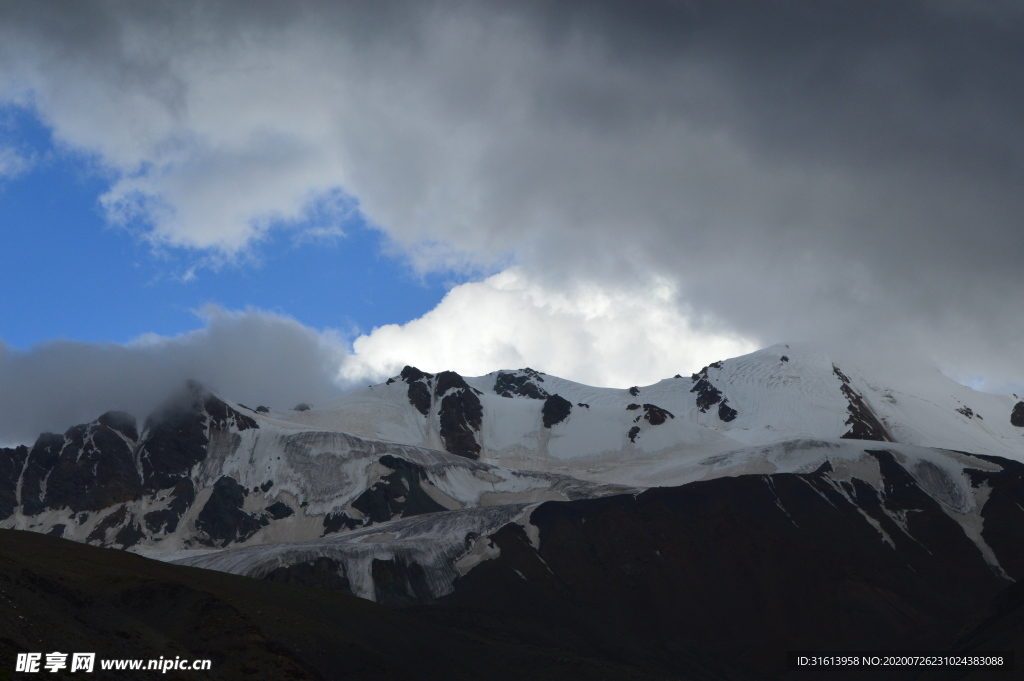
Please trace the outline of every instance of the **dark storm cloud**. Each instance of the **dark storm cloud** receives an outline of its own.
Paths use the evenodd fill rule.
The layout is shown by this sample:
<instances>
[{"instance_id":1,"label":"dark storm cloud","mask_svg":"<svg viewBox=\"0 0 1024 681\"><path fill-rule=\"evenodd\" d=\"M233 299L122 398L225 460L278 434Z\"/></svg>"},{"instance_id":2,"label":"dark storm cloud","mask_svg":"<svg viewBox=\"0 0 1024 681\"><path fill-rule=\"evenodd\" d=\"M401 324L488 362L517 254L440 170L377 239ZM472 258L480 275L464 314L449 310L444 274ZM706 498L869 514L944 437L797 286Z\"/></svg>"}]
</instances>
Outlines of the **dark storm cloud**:
<instances>
[{"instance_id":1,"label":"dark storm cloud","mask_svg":"<svg viewBox=\"0 0 1024 681\"><path fill-rule=\"evenodd\" d=\"M878 1L553 2L159 3L22 4L4 6L5 80L33 91L38 108L66 142L93 150L120 174L104 205L150 219L154 240L232 252L248 247L273 217L300 218L307 197L339 187L356 197L366 214L422 267L469 261L492 265L510 256L549 289L585 279L625 287L652 274L671 279L695 313L766 343L790 339L865 344L931 354L947 369L1023 383L1024 279L1019 272L1024 253L1024 14L1017 3Z\"/></svg>"}]
</instances>

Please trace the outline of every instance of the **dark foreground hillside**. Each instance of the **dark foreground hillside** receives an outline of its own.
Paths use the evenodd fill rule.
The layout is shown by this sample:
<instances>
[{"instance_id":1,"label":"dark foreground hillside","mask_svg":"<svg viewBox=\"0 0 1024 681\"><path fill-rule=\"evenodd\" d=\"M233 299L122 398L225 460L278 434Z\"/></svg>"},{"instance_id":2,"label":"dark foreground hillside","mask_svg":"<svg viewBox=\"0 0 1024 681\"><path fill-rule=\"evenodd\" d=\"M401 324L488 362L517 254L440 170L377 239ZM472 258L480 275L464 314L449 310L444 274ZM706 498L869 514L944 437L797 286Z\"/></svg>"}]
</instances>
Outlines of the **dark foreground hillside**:
<instances>
[{"instance_id":1,"label":"dark foreground hillside","mask_svg":"<svg viewBox=\"0 0 1024 681\"><path fill-rule=\"evenodd\" d=\"M453 629L336 592L250 579L222 573L161 563L118 550L102 549L28 532L2 530L0 534L0 679L14 678L311 679L510 679L596 679L650 681L656 679L753 679L753 674L709 672L682 676L642 670L553 648L529 645L493 626L483 635ZM210 658L212 671L121 672L15 674L17 652L56 652L96 652L98 658ZM718 662L701 665L722 668Z\"/></svg>"}]
</instances>

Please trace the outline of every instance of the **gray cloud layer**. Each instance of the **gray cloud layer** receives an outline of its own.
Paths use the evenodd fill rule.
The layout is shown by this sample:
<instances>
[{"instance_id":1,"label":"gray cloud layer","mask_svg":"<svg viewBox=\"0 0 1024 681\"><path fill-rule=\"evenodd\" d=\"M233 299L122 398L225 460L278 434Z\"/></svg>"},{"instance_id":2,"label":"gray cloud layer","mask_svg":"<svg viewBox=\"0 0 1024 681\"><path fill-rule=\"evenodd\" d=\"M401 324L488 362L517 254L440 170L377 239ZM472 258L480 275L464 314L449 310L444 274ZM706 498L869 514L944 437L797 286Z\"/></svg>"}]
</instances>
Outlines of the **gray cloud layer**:
<instances>
[{"instance_id":1,"label":"gray cloud layer","mask_svg":"<svg viewBox=\"0 0 1024 681\"><path fill-rule=\"evenodd\" d=\"M895 1L819 2L748 1L443 3L417 2L285 3L17 3L0 8L0 77L7 91L34 103L67 144L93 150L120 178L104 200L113 217L142 216L156 241L233 253L252 243L275 221L299 221L313 199L339 187L359 199L366 214L425 268L463 262L494 263L510 255L547 287L589 279L613 286L656 275L672 279L689 307L763 343L792 339L861 344L931 355L952 372L984 374L992 386L1023 380L1024 224L1024 14L1017 3Z\"/></svg>"},{"instance_id":2,"label":"gray cloud layer","mask_svg":"<svg viewBox=\"0 0 1024 681\"><path fill-rule=\"evenodd\" d=\"M205 328L179 337L143 339L127 346L56 341L23 353L0 346L0 445L33 441L41 431L62 432L71 425L90 422L109 409L125 410L141 420L191 377L231 399L255 407L261 404L286 410L303 401L315 404L339 393L332 379L344 354L339 345L290 319L258 312L234 313L209 310Z\"/></svg>"}]
</instances>

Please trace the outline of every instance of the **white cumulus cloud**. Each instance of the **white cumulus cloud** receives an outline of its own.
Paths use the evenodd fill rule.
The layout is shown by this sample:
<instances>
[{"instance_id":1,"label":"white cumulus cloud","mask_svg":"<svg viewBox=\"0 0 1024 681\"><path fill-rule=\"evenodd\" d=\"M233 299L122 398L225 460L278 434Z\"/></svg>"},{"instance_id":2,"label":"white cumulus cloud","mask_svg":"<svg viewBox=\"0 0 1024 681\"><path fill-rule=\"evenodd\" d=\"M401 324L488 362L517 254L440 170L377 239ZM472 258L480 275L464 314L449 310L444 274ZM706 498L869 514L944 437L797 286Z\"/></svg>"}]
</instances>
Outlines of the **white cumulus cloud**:
<instances>
[{"instance_id":1,"label":"white cumulus cloud","mask_svg":"<svg viewBox=\"0 0 1024 681\"><path fill-rule=\"evenodd\" d=\"M340 374L345 382L355 382L364 377L381 378L397 374L406 363L430 371L453 369L465 375L480 375L499 369L530 367L590 385L621 387L652 383L680 372L688 374L711 362L756 350L757 344L704 323L685 313L679 304L675 287L669 280L657 278L632 288L605 287L593 282L550 287L514 267L480 282L464 284L453 288L436 308L407 324L382 326L354 340L352 356L347 357Z\"/></svg>"}]
</instances>

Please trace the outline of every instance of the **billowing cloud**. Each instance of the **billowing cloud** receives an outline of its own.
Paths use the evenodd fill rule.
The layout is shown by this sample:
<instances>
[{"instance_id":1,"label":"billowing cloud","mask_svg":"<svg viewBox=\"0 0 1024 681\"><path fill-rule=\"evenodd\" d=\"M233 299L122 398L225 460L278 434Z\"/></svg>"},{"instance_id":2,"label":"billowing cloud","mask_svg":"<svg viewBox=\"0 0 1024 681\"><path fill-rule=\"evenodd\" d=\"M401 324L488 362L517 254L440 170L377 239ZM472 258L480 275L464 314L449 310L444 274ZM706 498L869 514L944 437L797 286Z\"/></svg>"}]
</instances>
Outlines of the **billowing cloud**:
<instances>
[{"instance_id":1,"label":"billowing cloud","mask_svg":"<svg viewBox=\"0 0 1024 681\"><path fill-rule=\"evenodd\" d=\"M11 3L0 8L0 93L35 107L62 143L92 152L116 177L102 201L112 220L124 221L154 241L230 255L243 252L275 226L297 225L332 197L354 197L364 214L424 269L512 262L545 288L633 290L651 277L668 282L676 293L666 314L688 319L716 318L741 337L851 343L935 355L939 361L1023 383L1024 281L1019 272L1024 255L1024 29L1015 4L920 0L800 3L769 1L444 3L417 0L333 3Z\"/></svg>"},{"instance_id":2,"label":"billowing cloud","mask_svg":"<svg viewBox=\"0 0 1024 681\"><path fill-rule=\"evenodd\" d=\"M214 308L205 311L205 327L174 338L146 336L126 345L54 341L24 352L0 346L0 443L32 442L40 432L62 432L72 425L91 421L109 409L125 410L140 419L184 384L185 379L195 379L231 399L255 406L262 404L286 410L303 401L315 404L341 392L332 379L344 357L344 346L330 334L319 333L285 317L257 311L228 312Z\"/></svg>"},{"instance_id":3,"label":"billowing cloud","mask_svg":"<svg viewBox=\"0 0 1024 681\"><path fill-rule=\"evenodd\" d=\"M514 369L527 366L589 385L624 387L654 382L681 372L688 374L713 361L754 351L756 345L679 312L674 285L663 279L630 289L610 289L592 285L578 285L551 290L513 268L479 283L464 284L453 289L436 308L420 318L403 325L386 325L354 340L354 351L342 368L341 377L348 382L366 376L380 378L397 374L406 363L431 371L454 369L465 375L481 375L501 368Z\"/></svg>"}]
</instances>

